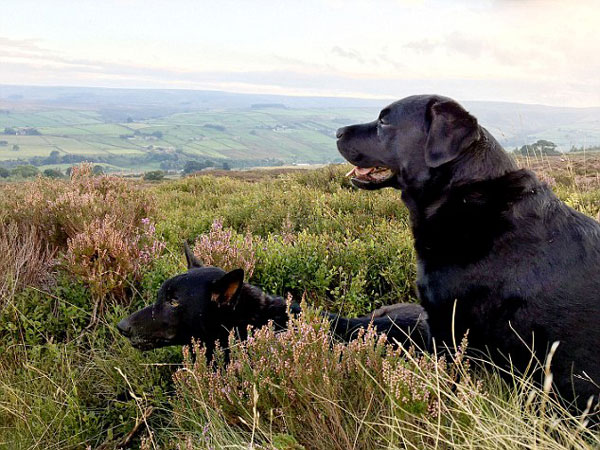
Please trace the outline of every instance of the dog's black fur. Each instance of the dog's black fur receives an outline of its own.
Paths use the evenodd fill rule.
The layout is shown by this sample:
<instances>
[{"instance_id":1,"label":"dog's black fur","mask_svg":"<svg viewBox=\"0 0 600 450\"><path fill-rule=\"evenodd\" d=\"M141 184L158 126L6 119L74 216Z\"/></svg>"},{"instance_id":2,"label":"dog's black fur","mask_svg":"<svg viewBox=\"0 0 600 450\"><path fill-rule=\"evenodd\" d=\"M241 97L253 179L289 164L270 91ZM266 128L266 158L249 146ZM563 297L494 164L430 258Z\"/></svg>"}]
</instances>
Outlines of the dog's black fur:
<instances>
[{"instance_id":1,"label":"dog's black fur","mask_svg":"<svg viewBox=\"0 0 600 450\"><path fill-rule=\"evenodd\" d=\"M453 338L460 337L469 329L469 347L487 351L501 364L509 356L517 368L524 369L532 356L525 343L529 344L541 360L553 341L561 341L551 365L556 386L567 399L577 398L580 406L600 391L600 359L597 354L600 341L600 224L563 203L530 171L520 169L485 128L456 102L448 98L434 95L409 96L382 109L379 119L371 123L349 126L338 130L338 150L348 161L361 168L384 167L392 171L384 180L370 178L358 172L352 183L363 189L398 188L409 211L417 256L417 284L421 303L428 314L431 333L437 344L452 345Z\"/></svg>"},{"instance_id":2,"label":"dog's black fur","mask_svg":"<svg viewBox=\"0 0 600 450\"><path fill-rule=\"evenodd\" d=\"M427 320L427 315L421 306L413 303L403 303L380 308L364 316L356 318L345 318L335 314L328 314L332 327L332 331L336 336L345 341L351 341L360 329L365 329L371 323L378 333L385 333L388 342L393 345L400 343L407 347L413 345L420 351L430 350L431 337Z\"/></svg>"},{"instance_id":3,"label":"dog's black fur","mask_svg":"<svg viewBox=\"0 0 600 450\"><path fill-rule=\"evenodd\" d=\"M189 271L166 280L159 290L156 303L134 313L117 324L117 328L138 349L147 350L164 346L190 344L192 337L204 342L209 359L217 342L225 349L231 329L243 340L247 338L247 326L258 328L272 320L276 328L283 329L288 325L288 311L286 303L281 297L267 295L255 286L243 282L244 272L239 268L228 273L217 267L203 267L186 244L185 251ZM414 343L425 350L429 345L430 339L425 312L421 306L413 304L399 306L401 313L389 308L375 311L372 315L351 319L344 318L334 314L325 314L331 322L333 333L343 340L351 340L358 330L372 323L379 333L386 333L389 343ZM292 314L300 313L300 308L296 303L289 307Z\"/></svg>"}]
</instances>

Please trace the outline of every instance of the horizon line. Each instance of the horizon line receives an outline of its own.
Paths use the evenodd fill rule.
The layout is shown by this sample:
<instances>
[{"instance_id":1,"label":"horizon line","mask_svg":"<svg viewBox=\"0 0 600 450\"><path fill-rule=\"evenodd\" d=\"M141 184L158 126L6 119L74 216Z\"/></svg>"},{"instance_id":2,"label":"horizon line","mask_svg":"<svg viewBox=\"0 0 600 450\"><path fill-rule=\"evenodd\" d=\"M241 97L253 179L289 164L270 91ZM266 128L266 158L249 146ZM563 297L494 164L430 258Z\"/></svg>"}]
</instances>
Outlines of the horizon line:
<instances>
[{"instance_id":1,"label":"horizon line","mask_svg":"<svg viewBox=\"0 0 600 450\"><path fill-rule=\"evenodd\" d=\"M378 100L395 101L399 99L394 97L371 95L366 94L362 96L338 95L333 94L329 95L321 95L292 93L252 92L237 90L230 90L203 88L161 87L131 87L109 86L79 85L35 84L24 84L0 83L0 87L29 88L59 88L112 90L137 91L172 91L195 92L211 92L227 94L281 97L316 99L335 99L358 100L367 100L374 101ZM470 103L485 103L512 104L528 106L537 106L551 108L584 110L589 109L599 109L600 105L590 106L563 106L551 105L540 103L534 103L518 102L502 100L488 100L484 99L470 100L463 100L459 99L460 102ZM432 94L444 95L436 92ZM416 93L413 95L419 95L424 93Z\"/></svg>"}]
</instances>

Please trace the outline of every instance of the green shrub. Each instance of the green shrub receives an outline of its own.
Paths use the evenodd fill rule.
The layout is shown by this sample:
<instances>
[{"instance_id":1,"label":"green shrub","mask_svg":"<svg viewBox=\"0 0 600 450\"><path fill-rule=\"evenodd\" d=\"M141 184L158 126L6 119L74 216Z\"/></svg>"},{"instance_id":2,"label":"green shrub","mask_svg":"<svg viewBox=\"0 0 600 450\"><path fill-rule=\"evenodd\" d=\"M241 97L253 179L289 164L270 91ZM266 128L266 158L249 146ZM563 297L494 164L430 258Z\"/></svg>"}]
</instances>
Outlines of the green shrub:
<instances>
[{"instance_id":1,"label":"green shrub","mask_svg":"<svg viewBox=\"0 0 600 450\"><path fill-rule=\"evenodd\" d=\"M43 171L43 175L46 177L51 178L62 178L65 176L64 175L60 170L54 169L46 169Z\"/></svg>"},{"instance_id":2,"label":"green shrub","mask_svg":"<svg viewBox=\"0 0 600 450\"><path fill-rule=\"evenodd\" d=\"M16 177L29 178L37 176L40 172L35 166L31 165L20 165L15 167L12 171L12 175ZM18 151L18 146L16 146L16 147ZM15 145L12 149L14 150Z\"/></svg>"},{"instance_id":3,"label":"green shrub","mask_svg":"<svg viewBox=\"0 0 600 450\"><path fill-rule=\"evenodd\" d=\"M161 170L155 170L157 171L152 171L144 173L143 179L146 181L160 181L164 179L165 175L163 171Z\"/></svg>"}]
</instances>

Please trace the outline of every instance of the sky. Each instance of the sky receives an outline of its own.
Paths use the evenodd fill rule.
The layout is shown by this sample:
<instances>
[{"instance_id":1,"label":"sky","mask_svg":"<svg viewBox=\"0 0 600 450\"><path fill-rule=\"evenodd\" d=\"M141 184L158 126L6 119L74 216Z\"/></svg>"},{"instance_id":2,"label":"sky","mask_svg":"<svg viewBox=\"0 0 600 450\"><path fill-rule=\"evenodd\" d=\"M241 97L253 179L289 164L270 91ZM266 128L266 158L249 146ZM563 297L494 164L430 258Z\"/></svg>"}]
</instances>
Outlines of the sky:
<instances>
[{"instance_id":1,"label":"sky","mask_svg":"<svg viewBox=\"0 0 600 450\"><path fill-rule=\"evenodd\" d=\"M397 98L420 93L437 93L463 100L503 101L577 107L600 106L600 0L458 0L454 1L402 0L169 0L3 0L0 18L0 84L220 90L235 92L378 98Z\"/></svg>"}]
</instances>

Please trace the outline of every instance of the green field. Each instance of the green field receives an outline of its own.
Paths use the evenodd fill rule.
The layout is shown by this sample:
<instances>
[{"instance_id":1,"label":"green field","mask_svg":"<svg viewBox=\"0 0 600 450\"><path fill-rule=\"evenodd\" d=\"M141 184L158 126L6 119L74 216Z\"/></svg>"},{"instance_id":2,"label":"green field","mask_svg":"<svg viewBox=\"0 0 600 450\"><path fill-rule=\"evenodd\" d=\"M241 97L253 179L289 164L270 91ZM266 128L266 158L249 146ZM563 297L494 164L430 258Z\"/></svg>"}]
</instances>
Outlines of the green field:
<instances>
[{"instance_id":1,"label":"green field","mask_svg":"<svg viewBox=\"0 0 600 450\"><path fill-rule=\"evenodd\" d=\"M183 170L190 161L203 166L239 168L341 162L335 143L335 130L342 126L374 120L381 108L392 100L313 97L276 96L188 90L163 90L0 86L0 133L7 129L24 134L27 128L36 130L28 135L0 134L0 166L9 170L18 165L31 164L42 170L52 167L69 167L79 162L90 161L112 171L137 173L160 169L174 173ZM542 139L554 142L560 151L567 152L573 148L586 149L600 145L600 108L563 108L524 104L474 101L463 103L508 151Z\"/></svg>"},{"instance_id":2,"label":"green field","mask_svg":"<svg viewBox=\"0 0 600 450\"><path fill-rule=\"evenodd\" d=\"M41 134L34 136L3 134L0 139L6 143L0 147L0 164L25 163L38 156L34 164L42 168L55 165L39 159L47 158L52 151L58 151L60 156L78 155L95 162L113 165L125 171L141 171L155 169L181 169L186 160L209 159L216 165L229 160L234 167L239 160L246 161L244 165L272 160L280 164L301 163L324 163L340 159L335 146L335 130L341 126L371 119L375 111L368 108L310 109L290 109L273 107L255 110L250 108L177 113L143 120L128 120L112 123L96 111L58 109L45 111L15 112L0 115L0 132L8 128L16 130L34 128ZM13 150L14 145L19 146L17 151Z\"/></svg>"}]
</instances>

